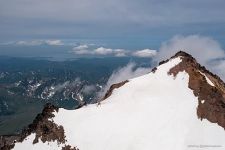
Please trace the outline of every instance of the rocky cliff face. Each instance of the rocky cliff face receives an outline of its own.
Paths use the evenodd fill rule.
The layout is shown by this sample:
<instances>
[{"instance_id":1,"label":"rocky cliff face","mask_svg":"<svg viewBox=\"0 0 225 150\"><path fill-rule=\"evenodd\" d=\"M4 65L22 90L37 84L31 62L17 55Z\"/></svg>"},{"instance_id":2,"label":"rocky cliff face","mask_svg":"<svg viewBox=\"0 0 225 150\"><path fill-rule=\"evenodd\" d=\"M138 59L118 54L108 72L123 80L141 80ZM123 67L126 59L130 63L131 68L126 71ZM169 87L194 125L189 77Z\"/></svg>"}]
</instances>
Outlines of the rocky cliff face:
<instances>
[{"instance_id":1,"label":"rocky cliff face","mask_svg":"<svg viewBox=\"0 0 225 150\"><path fill-rule=\"evenodd\" d=\"M188 73L189 77L189 88L192 89L195 96L198 97L198 103L197 112L198 118L202 119L206 119L213 123L216 123L221 126L225 129L225 85L223 81L216 75L207 70L204 66L202 66L190 55L184 52L179 52L174 56L171 58L181 56L182 62L170 69L169 74L173 74L175 76L180 72L184 71Z\"/></svg>"},{"instance_id":2,"label":"rocky cliff face","mask_svg":"<svg viewBox=\"0 0 225 150\"><path fill-rule=\"evenodd\" d=\"M23 130L21 134L15 135L11 135L1 136L0 139L0 149L4 150L8 150L14 148L15 143L22 142L26 139L25 138L33 133L36 135L34 141L33 139L33 144L35 144L39 142L39 140L44 143L46 142L50 142L55 141L59 144L64 144L65 142L65 136L63 126L59 126L52 121L51 118L55 117L54 116L53 112L58 111L58 108L50 104L46 104L42 112L43 113L38 114L36 118L34 119L33 123ZM69 145L64 145L66 146L61 149L65 150L78 150L78 149Z\"/></svg>"}]
</instances>

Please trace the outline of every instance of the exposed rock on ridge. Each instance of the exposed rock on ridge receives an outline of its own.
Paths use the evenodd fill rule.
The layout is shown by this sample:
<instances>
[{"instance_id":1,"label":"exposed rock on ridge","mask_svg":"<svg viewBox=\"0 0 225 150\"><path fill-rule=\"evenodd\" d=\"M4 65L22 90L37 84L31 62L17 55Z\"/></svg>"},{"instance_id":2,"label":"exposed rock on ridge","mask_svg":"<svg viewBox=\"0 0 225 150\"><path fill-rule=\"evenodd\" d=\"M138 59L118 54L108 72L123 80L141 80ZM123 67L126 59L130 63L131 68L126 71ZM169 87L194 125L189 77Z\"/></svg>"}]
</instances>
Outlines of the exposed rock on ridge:
<instances>
[{"instance_id":1,"label":"exposed rock on ridge","mask_svg":"<svg viewBox=\"0 0 225 150\"><path fill-rule=\"evenodd\" d=\"M65 144L66 140L65 139L64 130L62 126L59 126L52 121L51 120L54 116L53 112L56 111L58 112L58 108L50 104L46 104L42 112L43 113L38 114L36 118L34 119L33 123L23 130L21 134L15 135L11 135L1 136L0 139L0 149L4 150L8 150L13 148L17 142L23 142L26 137L33 133L37 134L36 135L34 141L33 139L33 144L35 144L39 142L40 139L43 143L48 142L57 141L58 144ZM78 150L77 148L69 146L70 145L66 145L61 149L68 150Z\"/></svg>"},{"instance_id":2,"label":"exposed rock on ridge","mask_svg":"<svg viewBox=\"0 0 225 150\"><path fill-rule=\"evenodd\" d=\"M204 66L202 66L190 55L184 52L181 51L177 53L171 58L173 58L181 56L182 62L174 67L170 69L171 70L167 73L176 76L179 72L184 71L188 73L189 75L189 88L193 90L194 95L198 97L198 101L197 114L198 118L202 119L206 119L212 123L216 123L225 129L225 85L223 81L216 75L207 70ZM214 85L215 86L210 85L207 81L206 76ZM162 64L168 61L168 60L164 61L160 63Z\"/></svg>"},{"instance_id":3,"label":"exposed rock on ridge","mask_svg":"<svg viewBox=\"0 0 225 150\"><path fill-rule=\"evenodd\" d=\"M112 85L111 85L109 89L104 96L99 102L98 100L98 104L100 104L100 102L106 99L111 96L112 93L114 89L119 88L128 82L130 81L126 80Z\"/></svg>"}]
</instances>

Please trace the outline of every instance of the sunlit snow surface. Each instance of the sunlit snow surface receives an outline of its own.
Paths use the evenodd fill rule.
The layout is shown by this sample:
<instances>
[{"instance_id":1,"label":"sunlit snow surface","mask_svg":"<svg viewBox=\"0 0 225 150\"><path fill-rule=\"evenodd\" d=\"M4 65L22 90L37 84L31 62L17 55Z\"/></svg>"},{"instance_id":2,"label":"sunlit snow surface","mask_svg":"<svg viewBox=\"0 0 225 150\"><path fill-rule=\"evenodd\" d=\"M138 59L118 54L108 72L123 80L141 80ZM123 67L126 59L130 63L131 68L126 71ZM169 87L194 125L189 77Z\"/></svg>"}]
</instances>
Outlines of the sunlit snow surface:
<instances>
[{"instance_id":1,"label":"sunlit snow surface","mask_svg":"<svg viewBox=\"0 0 225 150\"><path fill-rule=\"evenodd\" d=\"M206 79L207 83L211 85L211 86L215 86L214 85L210 79L203 73L200 71L200 72Z\"/></svg>"},{"instance_id":2,"label":"sunlit snow surface","mask_svg":"<svg viewBox=\"0 0 225 150\"><path fill-rule=\"evenodd\" d=\"M58 145L56 141L55 142L51 142L47 143L49 142L44 143L40 142L40 139L39 142L40 143L32 144L34 139L35 139L35 134L32 134L26 138L22 143L17 143L14 148L14 149L25 150L49 150L47 149L55 150L62 149L60 148L64 145Z\"/></svg>"},{"instance_id":3,"label":"sunlit snow surface","mask_svg":"<svg viewBox=\"0 0 225 150\"><path fill-rule=\"evenodd\" d=\"M75 110L70 110L60 109L58 113L54 112L56 116L53 120L59 125L63 125L68 143L69 144L77 147L81 150L160 150L177 150L206 149L225 150L225 133L224 129L216 124L211 123L206 120L201 121L197 117L196 110L198 103L197 97L194 96L192 90L188 88L188 81L189 75L185 72L181 72L175 77L168 75L167 73L169 69L183 61L179 58L176 58L169 61L169 62L158 67L156 72L145 75L131 80L123 86L118 89L115 89L110 97L105 100L98 106L94 104ZM25 142L19 145L20 145L28 146ZM19 148L17 143L15 149Z\"/></svg>"}]
</instances>

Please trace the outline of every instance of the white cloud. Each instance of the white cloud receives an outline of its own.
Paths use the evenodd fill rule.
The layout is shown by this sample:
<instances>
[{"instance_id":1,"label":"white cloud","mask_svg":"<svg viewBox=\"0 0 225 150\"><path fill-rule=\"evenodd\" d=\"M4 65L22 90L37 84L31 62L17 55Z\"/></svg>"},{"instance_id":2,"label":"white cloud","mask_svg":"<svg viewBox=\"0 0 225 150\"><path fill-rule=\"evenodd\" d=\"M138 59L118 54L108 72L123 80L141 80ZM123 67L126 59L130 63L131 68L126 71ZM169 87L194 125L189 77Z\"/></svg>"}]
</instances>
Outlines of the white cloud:
<instances>
[{"instance_id":1,"label":"white cloud","mask_svg":"<svg viewBox=\"0 0 225 150\"><path fill-rule=\"evenodd\" d=\"M81 55L113 55L117 57L122 57L126 56L127 51L123 49L114 49L102 47L97 48L93 49L92 48L92 47L87 46L89 45L83 44L85 45L80 45L73 48L73 52L76 54Z\"/></svg>"},{"instance_id":2,"label":"white cloud","mask_svg":"<svg viewBox=\"0 0 225 150\"><path fill-rule=\"evenodd\" d=\"M115 49L114 51L114 55L117 57L126 57L128 52L129 51L127 51L123 49Z\"/></svg>"},{"instance_id":3,"label":"white cloud","mask_svg":"<svg viewBox=\"0 0 225 150\"><path fill-rule=\"evenodd\" d=\"M188 36L176 36L171 39L168 41L162 44L156 57L156 60L159 61L164 60L169 58L177 52L177 51L182 50L190 54L195 58L196 58L199 63L218 75L224 80L225 80L225 60L221 59L225 58L225 53L224 51L218 42L213 39L209 37L202 36L196 35L192 35Z\"/></svg>"},{"instance_id":4,"label":"white cloud","mask_svg":"<svg viewBox=\"0 0 225 150\"><path fill-rule=\"evenodd\" d=\"M120 49L114 49L102 47L98 47L100 48L95 49L93 53L93 54L98 55L110 55L118 57L124 57L128 55L126 54L130 52L128 50Z\"/></svg>"},{"instance_id":5,"label":"white cloud","mask_svg":"<svg viewBox=\"0 0 225 150\"><path fill-rule=\"evenodd\" d=\"M73 48L73 50L75 54L84 55L88 54L91 55L108 55L113 54L114 50L109 48L101 47L94 49L94 50L89 47L88 45L84 44L85 45L80 45L76 47Z\"/></svg>"},{"instance_id":6,"label":"white cloud","mask_svg":"<svg viewBox=\"0 0 225 150\"><path fill-rule=\"evenodd\" d=\"M54 88L53 91L56 92L61 92L65 87L69 85L69 81L67 81L61 84L57 84Z\"/></svg>"},{"instance_id":7,"label":"white cloud","mask_svg":"<svg viewBox=\"0 0 225 150\"><path fill-rule=\"evenodd\" d=\"M134 56L137 57L152 57L156 55L157 53L157 51L156 50L146 49L141 50L133 51L122 49L114 49L102 47L96 48L95 49L84 44L85 45L80 45L73 48L73 50L74 54L81 55L102 55L106 56L108 55L118 57Z\"/></svg>"},{"instance_id":8,"label":"white cloud","mask_svg":"<svg viewBox=\"0 0 225 150\"><path fill-rule=\"evenodd\" d=\"M60 40L31 40L27 41L19 41L15 42L16 45L27 46L37 46L46 44L51 46L55 46L64 45L64 43Z\"/></svg>"},{"instance_id":9,"label":"white cloud","mask_svg":"<svg viewBox=\"0 0 225 150\"><path fill-rule=\"evenodd\" d=\"M19 41L15 42L16 45L27 46L35 46L43 44L44 43L40 40L33 40L31 41Z\"/></svg>"},{"instance_id":10,"label":"white cloud","mask_svg":"<svg viewBox=\"0 0 225 150\"><path fill-rule=\"evenodd\" d=\"M76 85L81 83L81 82L80 78L77 78L73 81L67 81L61 84L57 84L54 88L53 91L56 92L61 92L64 88L68 87L72 87L76 86Z\"/></svg>"},{"instance_id":11,"label":"white cloud","mask_svg":"<svg viewBox=\"0 0 225 150\"><path fill-rule=\"evenodd\" d=\"M84 44L85 45L80 45L73 48L73 50L77 51L80 50L86 50L90 47L88 45Z\"/></svg>"},{"instance_id":12,"label":"white cloud","mask_svg":"<svg viewBox=\"0 0 225 150\"><path fill-rule=\"evenodd\" d=\"M94 50L94 54L105 55L112 54L113 52L113 50L109 48L100 47Z\"/></svg>"},{"instance_id":13,"label":"white cloud","mask_svg":"<svg viewBox=\"0 0 225 150\"><path fill-rule=\"evenodd\" d=\"M220 58L225 56L225 54L219 43L211 38L197 35L190 35L190 36L183 37L185 36L176 36L174 37L170 40L162 44L159 50L157 57L159 60L166 59L171 56L175 54L177 51L182 50L183 50L192 55L201 63L205 64L210 60Z\"/></svg>"},{"instance_id":14,"label":"white cloud","mask_svg":"<svg viewBox=\"0 0 225 150\"><path fill-rule=\"evenodd\" d=\"M74 55L75 54L82 55L86 55L91 54L91 51L87 48L89 48L89 46L85 44L81 45L80 45L73 48Z\"/></svg>"},{"instance_id":15,"label":"white cloud","mask_svg":"<svg viewBox=\"0 0 225 150\"><path fill-rule=\"evenodd\" d=\"M45 43L49 45L63 45L63 42L60 40L46 40Z\"/></svg>"},{"instance_id":16,"label":"white cloud","mask_svg":"<svg viewBox=\"0 0 225 150\"><path fill-rule=\"evenodd\" d=\"M85 85L81 91L82 91L82 93L86 94L90 94L96 91L96 86L94 85Z\"/></svg>"},{"instance_id":17,"label":"white cloud","mask_svg":"<svg viewBox=\"0 0 225 150\"><path fill-rule=\"evenodd\" d=\"M142 49L144 50L139 50L134 52L132 55L138 57L152 57L156 55L157 53L157 51L156 50L146 49Z\"/></svg>"},{"instance_id":18,"label":"white cloud","mask_svg":"<svg viewBox=\"0 0 225 150\"><path fill-rule=\"evenodd\" d=\"M153 57L156 61L160 62L159 61L167 59L174 55L174 54L180 50L186 51L188 53L195 57L200 64L206 66L206 68L220 76L224 81L225 79L225 53L218 42L213 39L209 37L202 36L196 35L192 35L188 36L176 36L171 39L168 41L163 43L160 48L158 52L155 50L146 49L137 51L132 53L133 56L137 56L140 57L144 56ZM125 66L115 71L114 71L103 88L98 94L98 98L102 98L112 84L118 83L147 73L151 71L151 69L149 68L139 68L135 69L136 65L135 63L130 63ZM130 51L124 51L127 53ZM154 53L149 53L152 52ZM133 55L136 54L138 55Z\"/></svg>"},{"instance_id":19,"label":"white cloud","mask_svg":"<svg viewBox=\"0 0 225 150\"><path fill-rule=\"evenodd\" d=\"M151 72L151 68L147 68L139 67L137 69L137 65L134 63L128 63L127 65L121 68L120 68L112 73L112 74L109 78L106 84L103 88L98 94L98 98L102 98L107 91L110 87L113 84L117 83L133 78L143 75L147 73Z\"/></svg>"},{"instance_id":20,"label":"white cloud","mask_svg":"<svg viewBox=\"0 0 225 150\"><path fill-rule=\"evenodd\" d=\"M223 81L225 81L225 59L220 59L222 60L218 60L214 61L206 66L207 67L209 67L212 72L215 73L220 76Z\"/></svg>"}]
</instances>

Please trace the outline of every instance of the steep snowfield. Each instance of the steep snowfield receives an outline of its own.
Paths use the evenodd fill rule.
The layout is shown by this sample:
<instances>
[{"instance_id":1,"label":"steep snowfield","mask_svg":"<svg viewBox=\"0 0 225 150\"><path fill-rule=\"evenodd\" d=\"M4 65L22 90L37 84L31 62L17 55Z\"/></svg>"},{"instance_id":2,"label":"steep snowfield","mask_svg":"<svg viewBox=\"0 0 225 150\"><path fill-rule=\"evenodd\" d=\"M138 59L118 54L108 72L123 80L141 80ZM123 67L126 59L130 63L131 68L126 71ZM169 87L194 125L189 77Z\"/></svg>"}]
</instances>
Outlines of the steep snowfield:
<instances>
[{"instance_id":1,"label":"steep snowfield","mask_svg":"<svg viewBox=\"0 0 225 150\"><path fill-rule=\"evenodd\" d=\"M194 96L192 90L188 88L188 83L189 75L185 72L181 72L175 77L168 75L167 72L174 66L180 63L182 61L179 57L173 59L166 63L158 67L155 73L151 73L137 78L132 79L127 83L118 89L115 89L110 97L105 100L98 106L95 104L86 106L80 109L72 110L59 109L59 112L55 114L54 122L64 127L67 143L73 146L77 146L81 150L161 150L172 150L209 149L224 150L225 146L225 132L223 128L206 120L201 121L197 118L196 109L198 102L197 97ZM15 145L15 149L25 148L33 142L25 142ZM46 144L43 144L43 149L45 149Z\"/></svg>"}]
</instances>

